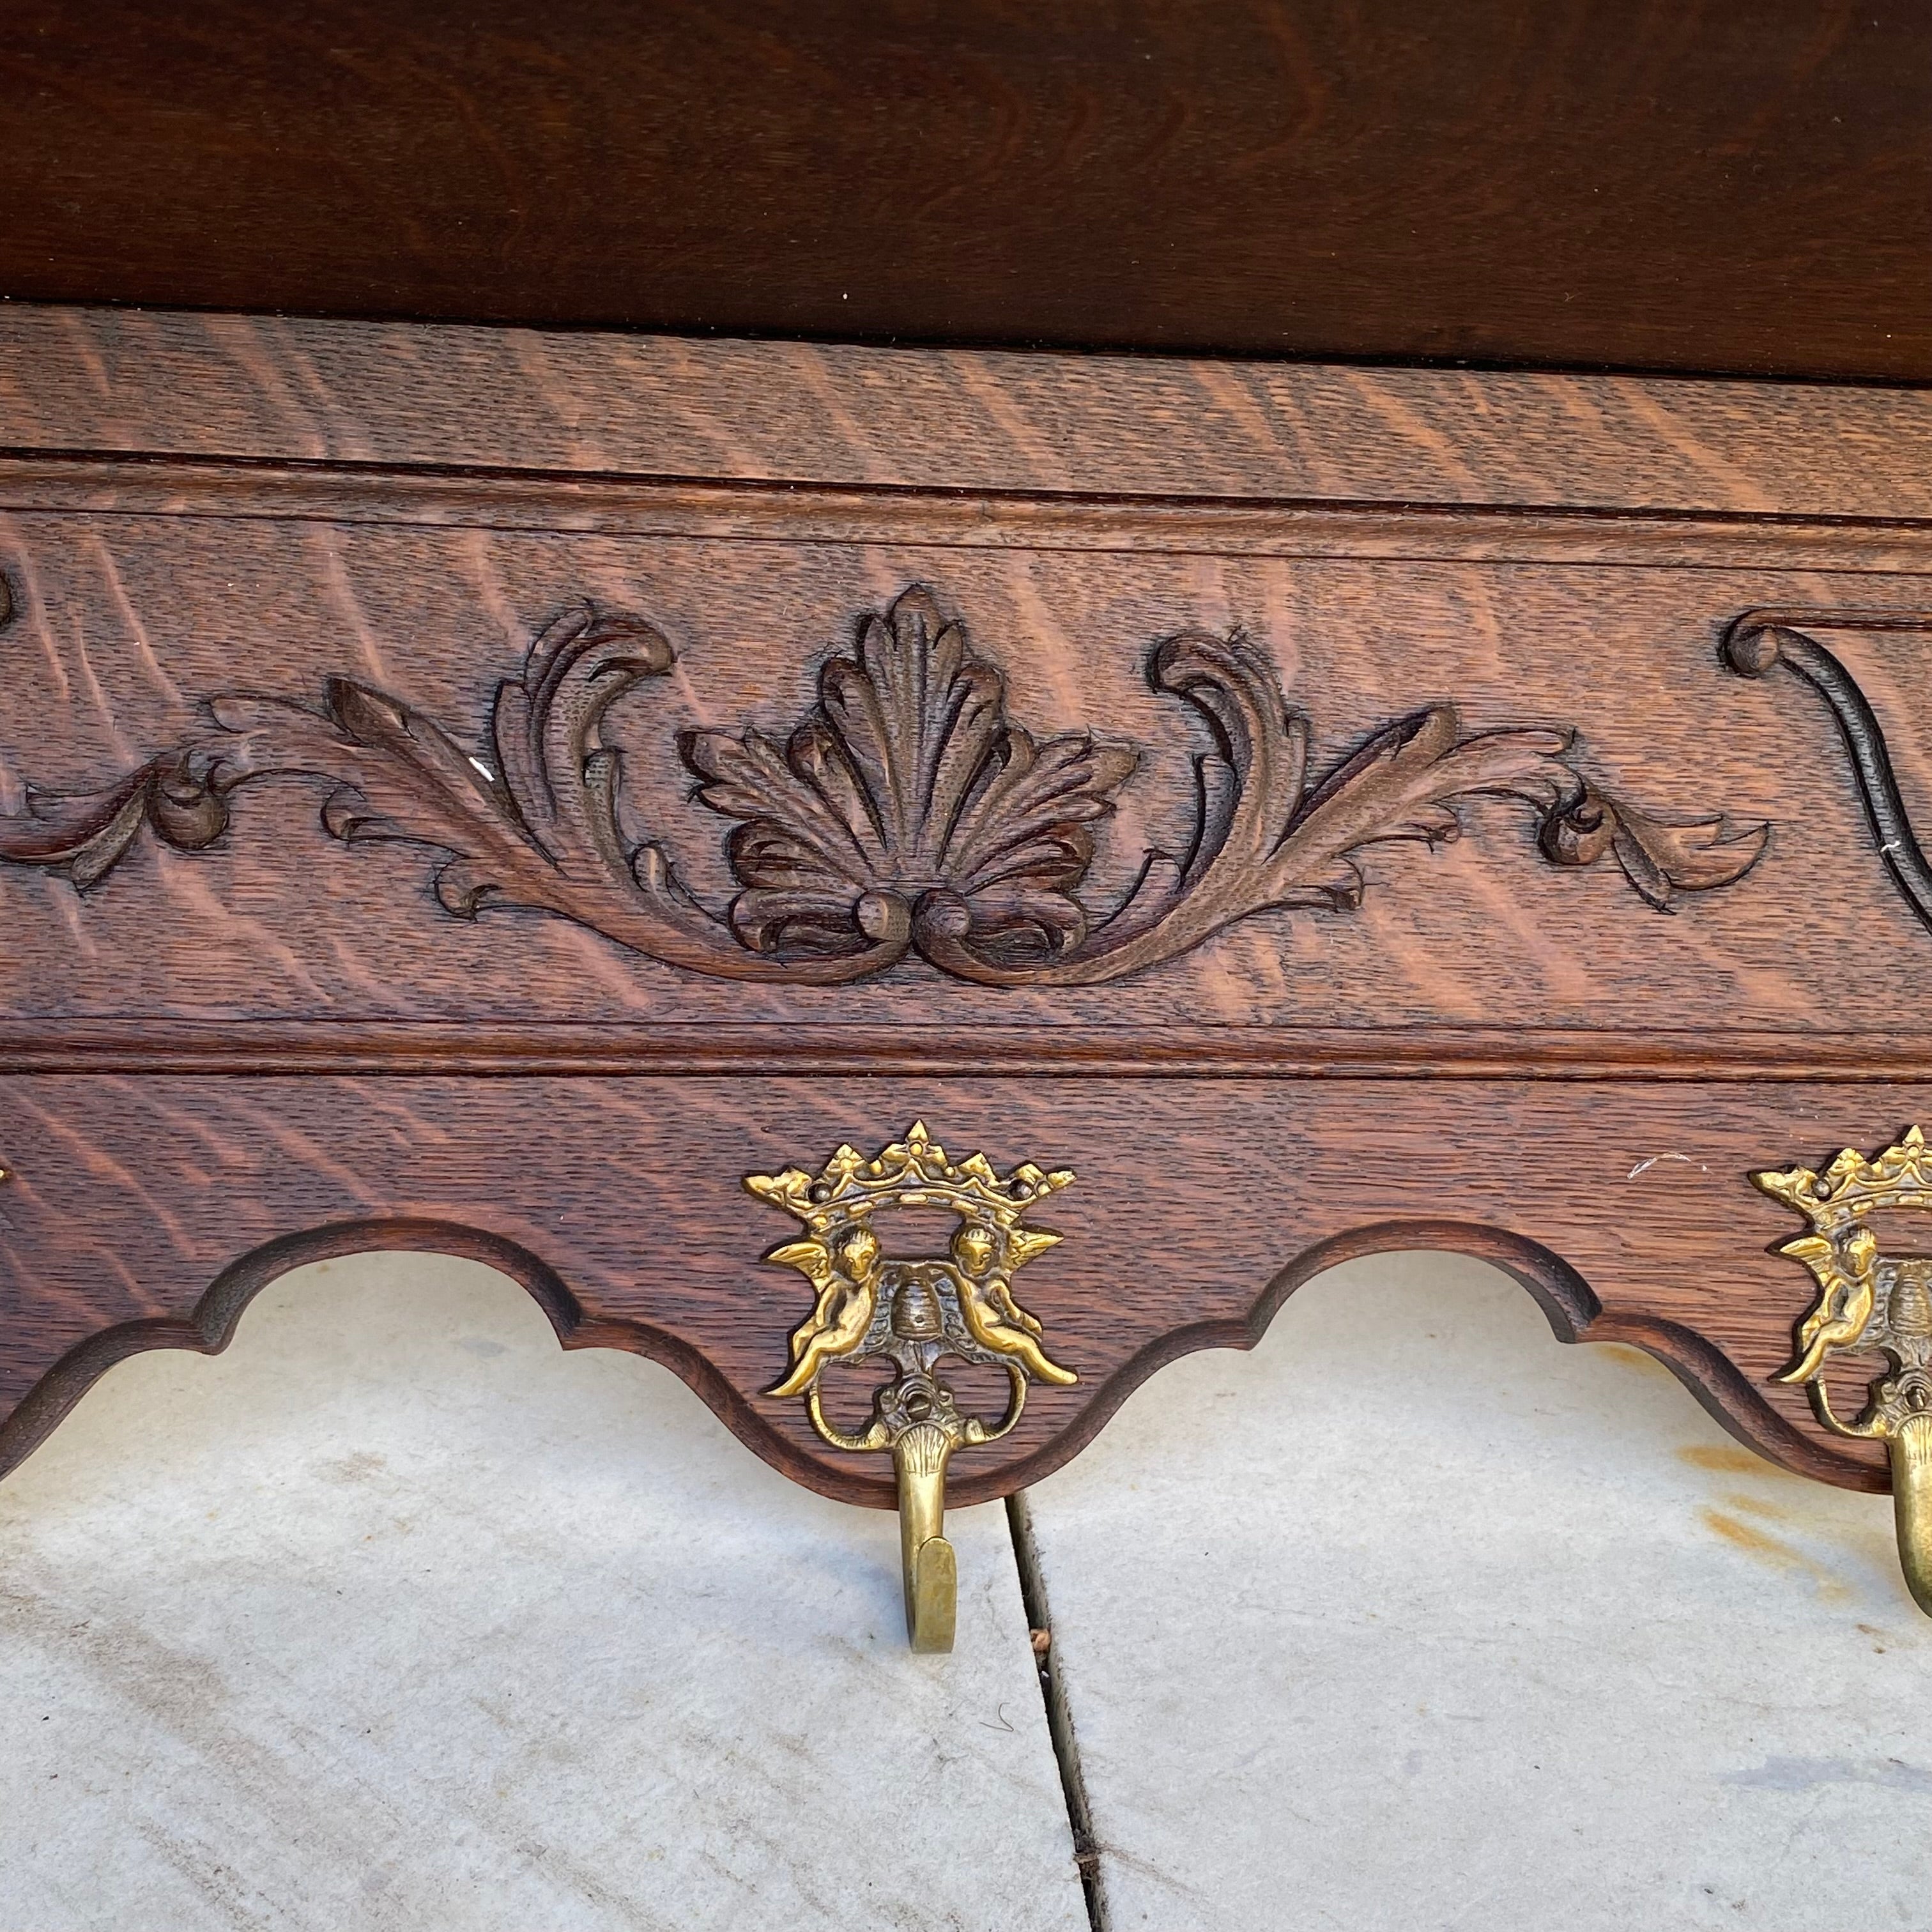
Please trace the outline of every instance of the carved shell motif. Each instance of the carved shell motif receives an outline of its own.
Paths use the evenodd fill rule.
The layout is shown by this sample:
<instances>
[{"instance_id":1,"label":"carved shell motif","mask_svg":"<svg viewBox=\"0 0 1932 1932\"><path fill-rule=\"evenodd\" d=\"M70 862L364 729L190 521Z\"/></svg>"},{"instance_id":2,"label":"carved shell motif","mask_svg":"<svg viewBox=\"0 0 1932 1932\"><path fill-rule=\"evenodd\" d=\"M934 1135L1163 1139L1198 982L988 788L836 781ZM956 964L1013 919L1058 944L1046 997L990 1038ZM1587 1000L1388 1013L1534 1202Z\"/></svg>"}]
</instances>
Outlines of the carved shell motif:
<instances>
[{"instance_id":1,"label":"carved shell motif","mask_svg":"<svg viewBox=\"0 0 1932 1932\"><path fill-rule=\"evenodd\" d=\"M343 841L403 841L436 850L437 898L458 917L510 906L569 920L655 961L716 978L826 985L864 979L916 954L946 974L986 986L1086 986L1118 980L1180 956L1238 921L1272 910L1357 904L1365 884L1357 855L1377 842L1456 837L1461 806L1481 797L1514 797L1534 809L1546 858L1573 867L1612 856L1640 895L1658 908L1742 877L1766 848L1770 830L1707 816L1673 820L1636 810L1599 790L1569 764L1573 734L1534 727L1464 733L1454 706L1438 704L1379 728L1349 758L1311 786L1307 718L1287 705L1270 662L1244 634L1184 631L1155 646L1148 681L1194 712L1208 740L1196 758L1199 820L1184 858L1150 852L1133 890L1100 917L1081 896L1099 824L1137 762L1133 750L1070 734L1039 740L1006 716L1003 679L921 586L862 624L856 656L834 656L820 674L817 703L782 744L760 731L688 733L680 742L704 803L736 822L727 843L738 893L722 918L685 887L661 844L626 836L618 808L620 748L607 734L618 701L671 670L676 655L663 633L640 619L583 604L560 616L532 643L520 676L500 683L480 754L399 698L344 677L327 679L320 707L278 698L215 697L208 728L95 791L67 795L28 787L24 812L0 819L0 859L62 874L84 890L102 882L146 829L176 851L201 850L226 834L234 792L264 779L322 781L324 829Z\"/></svg>"},{"instance_id":2,"label":"carved shell motif","mask_svg":"<svg viewBox=\"0 0 1932 1932\"><path fill-rule=\"evenodd\" d=\"M1088 914L1074 895L1094 856L1093 828L1138 762L1135 752L1070 734L1040 742L1005 716L1004 680L994 666L970 654L962 626L944 618L932 593L920 586L862 622L856 657L833 656L820 673L818 704L782 746L763 734L686 733L680 742L704 804L738 821L727 843L732 873L744 889L729 909L733 930L758 953L860 952L869 943L905 948L913 938L915 910L922 931L972 936L987 958L1022 964L1071 952L1088 938Z\"/></svg>"}]
</instances>

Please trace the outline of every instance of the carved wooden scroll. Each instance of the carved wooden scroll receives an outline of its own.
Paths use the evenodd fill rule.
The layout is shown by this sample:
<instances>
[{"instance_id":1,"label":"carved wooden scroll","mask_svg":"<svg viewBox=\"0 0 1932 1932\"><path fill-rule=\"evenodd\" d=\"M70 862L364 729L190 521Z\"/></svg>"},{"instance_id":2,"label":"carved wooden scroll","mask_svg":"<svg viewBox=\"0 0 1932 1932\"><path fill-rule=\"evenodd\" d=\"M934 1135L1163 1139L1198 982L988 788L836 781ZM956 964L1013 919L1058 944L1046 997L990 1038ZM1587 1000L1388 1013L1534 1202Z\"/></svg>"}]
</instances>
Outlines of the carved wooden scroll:
<instances>
[{"instance_id":1,"label":"carved wooden scroll","mask_svg":"<svg viewBox=\"0 0 1932 1932\"><path fill-rule=\"evenodd\" d=\"M1438 703L1376 730L1352 756L1311 784L1309 720L1288 704L1268 660L1244 634L1186 631L1157 644L1146 668L1152 688L1181 700L1204 728L1196 834L1186 855L1152 853L1124 903L1102 910L1082 897L1094 833L1138 764L1136 748L1070 734L1040 739L1007 716L1003 676L922 586L860 624L856 651L824 664L815 705L782 742L760 731L687 733L680 743L703 803L734 822L726 850L739 892L721 914L688 891L659 843L626 838L616 807L620 752L608 722L618 700L671 669L675 653L662 632L640 619L583 604L551 623L532 644L520 676L500 685L484 746L476 754L402 700L340 676L328 679L320 709L278 698L216 697L209 728L93 793L29 791L24 812L0 820L0 858L62 872L85 890L105 879L146 827L176 850L204 848L227 830L232 794L254 779L295 776L328 784L322 823L335 838L413 842L438 851L437 897L457 916L510 905L571 920L656 962L716 978L824 984L858 981L916 955L954 978L988 986L1082 986L1118 980L1186 953L1235 922L1268 911L1354 907L1364 887L1357 856L1378 842L1455 838L1463 808L1482 797L1515 798L1532 808L1545 858L1570 866L1612 857L1652 906L1738 880L1767 849L1769 826L1655 815L1605 794L1574 766L1574 734L1537 727L1465 732L1453 705Z\"/></svg>"},{"instance_id":2,"label":"carved wooden scroll","mask_svg":"<svg viewBox=\"0 0 1932 1932\"><path fill-rule=\"evenodd\" d=\"M1726 662L1744 676L1760 677L1782 665L1812 686L1822 698L1839 728L1878 849L1899 890L1921 920L1932 928L1932 874L1901 798L1880 721L1862 688L1840 661L1812 634L1818 632L1932 633L1932 612L1907 609L1760 608L1744 613L1727 628L1724 648Z\"/></svg>"}]
</instances>

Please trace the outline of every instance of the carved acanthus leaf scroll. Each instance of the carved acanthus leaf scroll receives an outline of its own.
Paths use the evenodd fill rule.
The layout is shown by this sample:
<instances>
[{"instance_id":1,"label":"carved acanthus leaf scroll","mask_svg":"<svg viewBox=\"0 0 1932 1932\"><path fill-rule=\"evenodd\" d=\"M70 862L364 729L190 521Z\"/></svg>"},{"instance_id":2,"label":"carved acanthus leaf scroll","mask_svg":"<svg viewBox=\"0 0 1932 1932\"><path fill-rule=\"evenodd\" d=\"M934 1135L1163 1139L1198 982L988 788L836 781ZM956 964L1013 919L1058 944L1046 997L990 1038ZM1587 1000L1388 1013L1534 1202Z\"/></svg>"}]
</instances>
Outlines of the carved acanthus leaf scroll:
<instances>
[{"instance_id":1,"label":"carved acanthus leaf scroll","mask_svg":"<svg viewBox=\"0 0 1932 1932\"><path fill-rule=\"evenodd\" d=\"M1769 826L1657 818L1606 795L1570 765L1573 734L1532 728L1464 733L1453 706L1437 704L1381 728L1352 757L1311 786L1307 718L1288 706L1270 664L1244 636L1187 631L1158 645L1148 668L1151 686L1190 706L1204 725L1196 836L1185 857L1153 853L1126 899L1100 918L1079 893L1095 853L1094 830L1138 763L1136 751L1070 734L1039 740L1006 716L1004 679L920 586L862 624L856 654L825 664L814 707L782 742L758 731L687 733L680 743L701 801L734 822L726 850L740 892L721 917L686 890L659 844L626 836L617 807L620 750L606 734L613 705L674 662L669 641L642 620L582 605L549 626L532 645L520 676L499 686L484 751L473 757L423 713L367 685L332 677L319 709L270 697L216 698L209 728L100 790L76 796L30 789L23 813L0 819L0 858L62 872L83 890L101 881L146 827L177 850L206 848L227 829L232 793L263 776L306 776L329 784L322 822L338 838L408 841L438 851L437 897L457 916L511 905L571 920L655 960L716 977L824 984L859 980L916 953L946 974L987 986L1070 986L1111 982L1172 958L1262 911L1358 904L1364 885L1358 855L1376 843L1456 838L1460 808L1484 796L1520 799L1536 813L1544 856L1573 867L1610 856L1653 906L1738 880L1766 849Z\"/></svg>"}]
</instances>

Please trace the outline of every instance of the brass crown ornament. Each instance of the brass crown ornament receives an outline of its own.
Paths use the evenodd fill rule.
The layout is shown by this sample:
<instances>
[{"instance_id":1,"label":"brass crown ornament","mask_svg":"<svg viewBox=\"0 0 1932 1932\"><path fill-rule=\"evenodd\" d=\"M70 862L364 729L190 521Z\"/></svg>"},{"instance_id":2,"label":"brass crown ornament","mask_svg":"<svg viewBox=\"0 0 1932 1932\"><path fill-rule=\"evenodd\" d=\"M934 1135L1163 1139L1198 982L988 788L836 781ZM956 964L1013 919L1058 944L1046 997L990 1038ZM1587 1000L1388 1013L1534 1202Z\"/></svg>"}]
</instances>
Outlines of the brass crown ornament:
<instances>
[{"instance_id":1,"label":"brass crown ornament","mask_svg":"<svg viewBox=\"0 0 1932 1932\"><path fill-rule=\"evenodd\" d=\"M806 1234L772 1249L764 1259L802 1273L815 1291L812 1313L792 1334L789 1370L768 1393L774 1400L803 1396L814 1430L832 1447L856 1452L890 1450L898 1478L908 1630L914 1650L942 1652L952 1648L956 1595L955 1553L943 1535L945 1470L956 1448L994 1442L1018 1425L1031 1380L1065 1387L1078 1379L1044 1353L1042 1324L1014 1299L1012 1274L1062 1239L1057 1233L1022 1225L1030 1208L1073 1182L1073 1173L1024 1162L1003 1176L978 1152L956 1163L919 1122L871 1160L842 1144L816 1174L800 1168L745 1178L747 1190L800 1221ZM840 1430L824 1413L820 1382L830 1366L875 1358L890 1361L895 1372L875 1390L871 1421L857 1432ZM888 1256L874 1222L880 1211L904 1207L949 1209L959 1221L944 1256L903 1259ZM994 1424L962 1412L936 1366L946 1356L1002 1369L1010 1386L1006 1412Z\"/></svg>"}]
</instances>

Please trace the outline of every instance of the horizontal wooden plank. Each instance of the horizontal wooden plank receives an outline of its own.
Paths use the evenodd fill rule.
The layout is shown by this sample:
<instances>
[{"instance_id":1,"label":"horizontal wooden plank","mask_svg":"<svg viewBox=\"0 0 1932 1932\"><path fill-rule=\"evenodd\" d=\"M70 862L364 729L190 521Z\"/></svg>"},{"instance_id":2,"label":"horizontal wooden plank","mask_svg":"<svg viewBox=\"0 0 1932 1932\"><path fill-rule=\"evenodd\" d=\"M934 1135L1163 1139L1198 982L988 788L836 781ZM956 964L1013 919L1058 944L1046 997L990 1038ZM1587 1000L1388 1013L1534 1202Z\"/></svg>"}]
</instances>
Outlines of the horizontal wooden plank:
<instances>
[{"instance_id":1,"label":"horizontal wooden plank","mask_svg":"<svg viewBox=\"0 0 1932 1932\"><path fill-rule=\"evenodd\" d=\"M256 1290L300 1262L364 1249L424 1249L476 1256L525 1282L568 1346L625 1347L666 1360L766 1460L826 1492L885 1507L894 1498L886 1459L831 1450L814 1436L800 1402L765 1398L811 1298L802 1280L761 1260L796 1224L745 1190L743 1176L824 1163L842 1141L874 1153L922 1118L956 1160L980 1149L1003 1171L1026 1159L1076 1174L1036 1219L1066 1238L1015 1285L1078 1384L1035 1388L1018 1430L996 1446L961 1450L948 1475L956 1501L978 1501L1035 1480L1067 1459L1154 1370L1191 1348L1249 1346L1289 1292L1337 1260L1375 1250L1438 1248L1474 1253L1514 1273L1564 1339L1627 1342L1656 1352L1742 1437L1786 1466L1855 1488L1885 1486L1879 1445L1832 1437L1795 1388L1774 1382L1816 1285L1776 1244L1802 1224L1750 1184L1752 1169L1826 1159L1844 1144L1874 1148L1932 1110L1932 1088L1390 1083L822 1077L802 1080L99 1078L1 1077L0 1406L0 1468L24 1454L108 1363L140 1347L221 1346ZM919 1253L932 1228L893 1211L881 1223L888 1253ZM839 1372L826 1391L836 1415L862 1410L868 1378ZM1362 1310L1365 1400L1377 1372L1374 1310Z\"/></svg>"},{"instance_id":2,"label":"horizontal wooden plank","mask_svg":"<svg viewBox=\"0 0 1932 1932\"><path fill-rule=\"evenodd\" d=\"M1591 1027L1314 1025L839 1024L779 1028L754 1024L656 1022L632 1028L599 1024L406 1023L351 1019L194 1021L156 1014L123 1018L0 1018L0 1065L14 1072L247 1076L368 1075L617 1078L871 1074L962 1078L982 1074L1074 1080L1096 1078L1258 1079L1324 1077L1406 1080L1806 1083L1838 1086L1916 1080L1932 1062L1932 1031L1906 1024L1892 1031L1747 1030L1721 1026L1626 1031Z\"/></svg>"},{"instance_id":3,"label":"horizontal wooden plank","mask_svg":"<svg viewBox=\"0 0 1932 1932\"><path fill-rule=\"evenodd\" d=\"M149 454L1085 496L1540 506L1889 518L1932 517L1932 394L1923 391L826 346L58 308L0 304L0 448Z\"/></svg>"}]
</instances>

